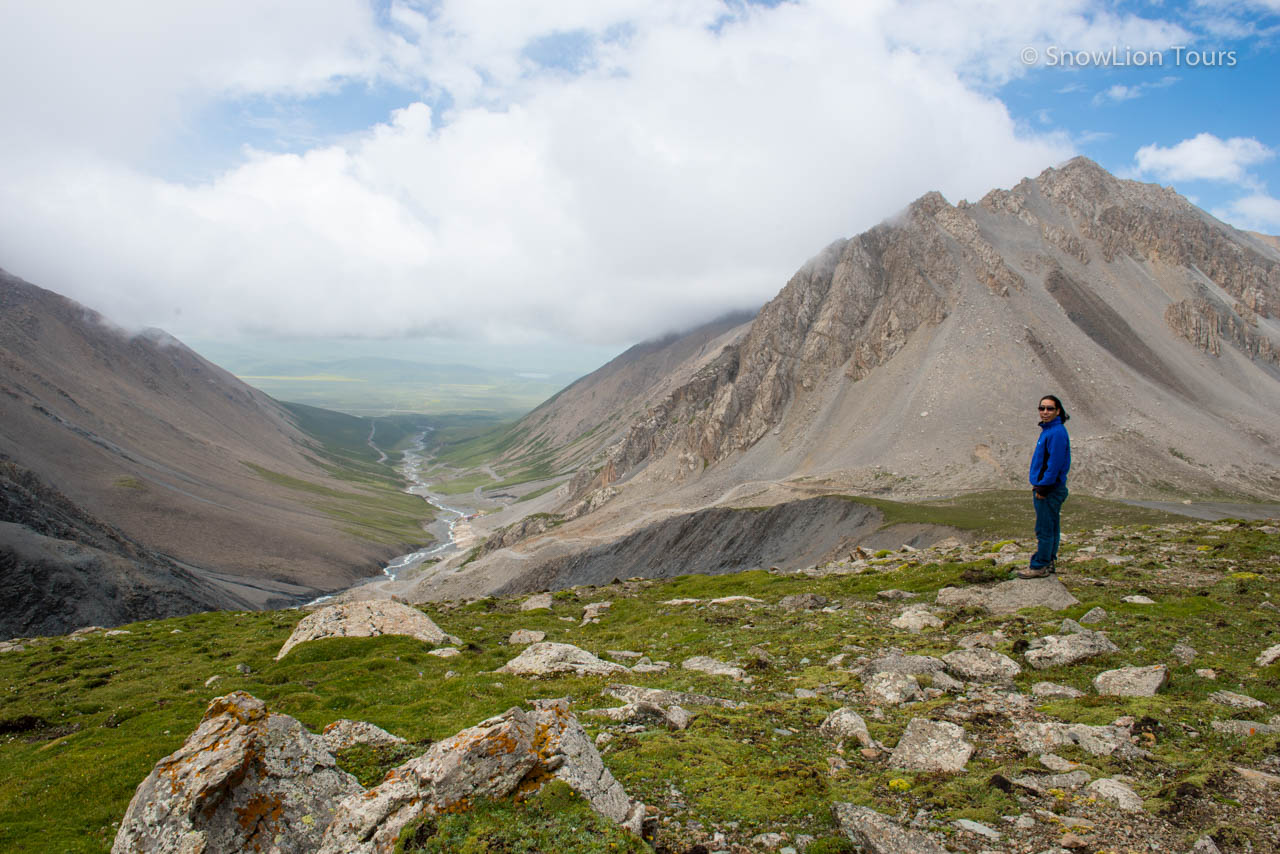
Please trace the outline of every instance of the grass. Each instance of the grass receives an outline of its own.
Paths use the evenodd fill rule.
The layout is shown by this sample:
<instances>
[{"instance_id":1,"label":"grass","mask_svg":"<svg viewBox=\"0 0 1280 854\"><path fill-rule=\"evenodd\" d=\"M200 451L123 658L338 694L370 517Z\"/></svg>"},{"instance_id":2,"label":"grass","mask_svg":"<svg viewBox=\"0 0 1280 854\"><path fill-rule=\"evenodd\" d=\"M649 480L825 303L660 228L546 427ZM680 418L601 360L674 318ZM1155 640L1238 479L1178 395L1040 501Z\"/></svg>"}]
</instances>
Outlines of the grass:
<instances>
[{"instance_id":1,"label":"grass","mask_svg":"<svg viewBox=\"0 0 1280 854\"><path fill-rule=\"evenodd\" d=\"M946 628L913 635L886 627L897 608L877 601L875 592L890 587L925 593L956 584L985 563L892 553L872 572L814 577L758 571L619 584L556 593L551 611L522 612L514 598L426 609L443 629L464 639L464 655L441 660L407 637L335 638L302 644L278 663L273 657L301 616L300 611L211 613L132 624L127 635L31 640L25 652L0 654L0 851L106 852L135 787L158 759L182 745L212 697L243 689L316 731L340 717L369 721L416 743L406 750L344 750L339 763L368 783L424 746L533 698L569 697L575 710L618 704L603 694L610 680L701 692L750 703L742 710L699 709L687 731L632 731L582 716L589 735L612 733L603 760L629 791L668 818L655 841L673 851L693 847L689 821L743 841L762 831L814 835L831 851L841 851L829 809L831 801L852 800L895 814L926 809L944 821L965 817L993 824L1028 807L989 782L995 775L1017 776L1036 763L1008 747L1006 720L980 717L965 722L979 748L964 775L950 776L895 772L884 759L846 750L848 769L832 774L826 764L835 747L817 736L817 724L861 683L847 667L859 653L894 645L908 652L940 655L954 648L960 634L1003 629L1006 655L1097 605L1110 612L1104 628L1122 651L1102 659L1044 672L1025 668L1015 684L1025 695L1034 681L1051 680L1087 690L1097 671L1129 664L1170 663L1172 682L1154 699L1097 697L1041 704L1038 710L1062 720L1097 724L1132 714L1150 738L1151 759L1121 759L1064 751L1099 775L1130 774L1150 810L1179 809L1188 797L1211 799L1232 764L1255 764L1280 749L1277 735L1235 740L1212 732L1213 718L1251 717L1212 703L1207 696L1219 688L1245 693L1271 704L1262 721L1280 705L1280 664L1258 669L1252 661L1260 649L1280 641L1275 614L1262 608L1280 577L1280 538L1257 523L1103 526L1091 534L1098 557L1079 551L1087 535L1069 536L1063 548L1067 584L1082 602L1063 612L1028 611L1009 617L945 611ZM524 803L499 802L415 828L401 842L404 851L644 851L639 843L600 823L567 791L554 786ZM671 671L615 679L562 677L528 679L491 672L516 654L505 638L520 627L596 652L634 650L677 664ZM953 700L940 698L866 717L874 738L893 745L911 717L940 715ZM693 654L747 662L751 686L678 668ZM835 612L787 612L775 606L783 596L814 592L843 603ZM1246 814L1222 803L1218 820L1246 838L1257 831ZM584 603L607 600L615 603L599 624L578 625ZM766 604L711 606L704 600L725 595L752 595ZM1168 653L1180 641L1200 651L1193 665L1183 665ZM760 664L746 651L756 644L769 651L773 663ZM1156 600L1146 607L1121 601L1137 591ZM1133 554L1129 563L1112 564L1103 554ZM1203 666L1218 670L1215 681L1194 675ZM819 697L796 698L795 688L821 690ZM700 598L703 604L672 606L665 600Z\"/></svg>"}]
</instances>

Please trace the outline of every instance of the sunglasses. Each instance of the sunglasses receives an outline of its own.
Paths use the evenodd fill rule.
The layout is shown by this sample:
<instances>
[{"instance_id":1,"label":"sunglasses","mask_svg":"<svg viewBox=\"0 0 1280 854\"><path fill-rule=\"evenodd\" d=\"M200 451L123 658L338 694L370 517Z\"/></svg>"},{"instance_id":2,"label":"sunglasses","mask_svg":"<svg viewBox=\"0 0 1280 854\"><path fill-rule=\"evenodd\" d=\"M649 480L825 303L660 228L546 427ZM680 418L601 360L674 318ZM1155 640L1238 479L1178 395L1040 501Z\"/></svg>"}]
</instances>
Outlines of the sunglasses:
<instances>
[{"instance_id":1,"label":"sunglasses","mask_svg":"<svg viewBox=\"0 0 1280 854\"><path fill-rule=\"evenodd\" d=\"M1038 406L1038 411L1056 411L1056 406Z\"/></svg>"}]
</instances>

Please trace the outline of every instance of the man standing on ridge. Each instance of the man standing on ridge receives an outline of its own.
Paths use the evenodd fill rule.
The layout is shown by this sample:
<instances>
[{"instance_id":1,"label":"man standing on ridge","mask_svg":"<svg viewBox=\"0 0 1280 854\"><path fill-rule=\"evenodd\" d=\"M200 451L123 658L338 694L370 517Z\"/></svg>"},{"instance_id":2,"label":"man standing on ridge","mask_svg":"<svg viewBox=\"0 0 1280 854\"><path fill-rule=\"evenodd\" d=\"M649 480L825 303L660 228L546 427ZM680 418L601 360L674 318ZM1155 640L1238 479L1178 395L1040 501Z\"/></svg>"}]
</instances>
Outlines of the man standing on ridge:
<instances>
[{"instance_id":1,"label":"man standing on ridge","mask_svg":"<svg viewBox=\"0 0 1280 854\"><path fill-rule=\"evenodd\" d=\"M1017 573L1019 579L1044 578L1054 574L1061 533L1060 514L1062 505L1068 496L1067 477L1071 462L1070 443L1065 423L1069 418L1059 399L1052 394L1041 398L1038 408L1041 433L1031 459L1029 478L1033 491L1033 503L1036 517L1035 530L1038 545L1028 568Z\"/></svg>"}]
</instances>

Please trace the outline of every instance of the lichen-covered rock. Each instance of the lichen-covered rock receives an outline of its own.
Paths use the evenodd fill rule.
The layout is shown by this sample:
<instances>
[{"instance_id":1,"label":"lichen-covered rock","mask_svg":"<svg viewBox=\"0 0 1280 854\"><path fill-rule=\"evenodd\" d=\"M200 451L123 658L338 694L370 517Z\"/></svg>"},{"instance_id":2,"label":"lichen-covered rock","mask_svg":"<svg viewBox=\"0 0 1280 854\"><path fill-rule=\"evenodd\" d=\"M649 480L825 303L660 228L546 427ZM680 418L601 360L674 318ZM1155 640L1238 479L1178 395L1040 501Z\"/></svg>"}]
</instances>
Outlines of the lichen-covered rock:
<instances>
[{"instance_id":1,"label":"lichen-covered rock","mask_svg":"<svg viewBox=\"0 0 1280 854\"><path fill-rule=\"evenodd\" d=\"M590 623L598 623L603 615L611 608L613 603L609 601L603 602L595 602L587 604L584 608L582 618L580 625L584 626Z\"/></svg>"},{"instance_id":2,"label":"lichen-covered rock","mask_svg":"<svg viewBox=\"0 0 1280 854\"><path fill-rule=\"evenodd\" d=\"M938 592L936 601L938 605L950 607L978 607L994 615L1012 614L1025 608L1043 607L1057 612L1080 603L1056 577L1039 579L1017 579L985 587L944 588Z\"/></svg>"},{"instance_id":3,"label":"lichen-covered rock","mask_svg":"<svg viewBox=\"0 0 1280 854\"><path fill-rule=\"evenodd\" d=\"M330 724L324 728L322 736L329 751L335 753L357 744L378 745L400 744L405 743L404 739L368 722L341 719Z\"/></svg>"},{"instance_id":4,"label":"lichen-covered rock","mask_svg":"<svg viewBox=\"0 0 1280 854\"><path fill-rule=\"evenodd\" d=\"M516 657L499 668L496 672L533 676L560 673L572 673L578 675L605 675L628 670L622 665L605 661L589 652L571 644L548 642L539 642L528 647Z\"/></svg>"},{"instance_id":5,"label":"lichen-covered rock","mask_svg":"<svg viewBox=\"0 0 1280 854\"><path fill-rule=\"evenodd\" d=\"M1143 811L1143 799L1126 784L1119 780L1107 778L1094 781L1084 788L1086 792L1096 798L1111 804L1122 811L1133 812Z\"/></svg>"},{"instance_id":6,"label":"lichen-covered rock","mask_svg":"<svg viewBox=\"0 0 1280 854\"><path fill-rule=\"evenodd\" d=\"M1069 686L1043 681L1035 683L1032 687L1032 693L1036 698L1051 699L1074 699L1084 696L1084 692Z\"/></svg>"},{"instance_id":7,"label":"lichen-covered rock","mask_svg":"<svg viewBox=\"0 0 1280 854\"><path fill-rule=\"evenodd\" d=\"M401 635L415 638L429 644L436 645L458 641L442 631L426 614L405 604L388 600L370 600L333 605L320 609L301 620L276 656L278 661L298 644L322 638L341 637L371 637L385 635Z\"/></svg>"},{"instance_id":8,"label":"lichen-covered rock","mask_svg":"<svg viewBox=\"0 0 1280 854\"><path fill-rule=\"evenodd\" d=\"M1108 696L1143 697L1153 696L1168 682L1168 667L1163 664L1143 667L1127 667L1102 672L1094 678L1093 685L1099 695Z\"/></svg>"},{"instance_id":9,"label":"lichen-covered rock","mask_svg":"<svg viewBox=\"0 0 1280 854\"><path fill-rule=\"evenodd\" d=\"M1091 776L1087 770L1077 769L1068 772L1048 775L1039 774L1035 775L1025 775L1013 778L1010 782L1019 787L1038 794L1047 794L1055 790L1070 792L1077 790L1090 782Z\"/></svg>"},{"instance_id":10,"label":"lichen-covered rock","mask_svg":"<svg viewBox=\"0 0 1280 854\"><path fill-rule=\"evenodd\" d=\"M944 655L942 659L950 674L965 681L1003 683L1011 682L1021 671L1021 667L1009 657L989 649L975 648L955 651Z\"/></svg>"},{"instance_id":11,"label":"lichen-covered rock","mask_svg":"<svg viewBox=\"0 0 1280 854\"><path fill-rule=\"evenodd\" d=\"M924 833L902 827L894 820L868 807L847 803L834 803L833 814L842 832L851 840L869 854L947 854L946 849Z\"/></svg>"},{"instance_id":12,"label":"lichen-covered rock","mask_svg":"<svg viewBox=\"0 0 1280 854\"><path fill-rule=\"evenodd\" d=\"M241 691L212 700L201 723L179 750L160 760L135 792L114 841L113 854L172 852L179 854L218 854L222 852L255 851L302 854L315 851L337 804L343 797L363 791L354 777L337 768L323 738L307 731L298 721L286 715L269 713L261 701Z\"/></svg>"},{"instance_id":13,"label":"lichen-covered rock","mask_svg":"<svg viewBox=\"0 0 1280 854\"><path fill-rule=\"evenodd\" d=\"M967 740L963 727L953 723L927 720L922 718L912 718L890 757L890 767L912 771L955 773L962 772L975 747Z\"/></svg>"},{"instance_id":14,"label":"lichen-covered rock","mask_svg":"<svg viewBox=\"0 0 1280 854\"><path fill-rule=\"evenodd\" d=\"M890 705L895 706L921 699L920 685L912 675L890 672L883 672L875 674L865 681L864 691L869 702L876 705Z\"/></svg>"},{"instance_id":15,"label":"lichen-covered rock","mask_svg":"<svg viewBox=\"0 0 1280 854\"><path fill-rule=\"evenodd\" d=\"M892 627L913 633L919 633L929 628L941 628L945 625L942 620L930 612L928 605L915 605L906 609L896 618L889 622Z\"/></svg>"},{"instance_id":16,"label":"lichen-covered rock","mask_svg":"<svg viewBox=\"0 0 1280 854\"><path fill-rule=\"evenodd\" d=\"M545 631L520 629L512 632L508 638L509 645L525 645L542 642L546 636Z\"/></svg>"},{"instance_id":17,"label":"lichen-covered rock","mask_svg":"<svg viewBox=\"0 0 1280 854\"><path fill-rule=\"evenodd\" d=\"M1252 697L1224 690L1220 690L1209 695L1208 700L1237 709L1265 708L1268 704Z\"/></svg>"},{"instance_id":18,"label":"lichen-covered rock","mask_svg":"<svg viewBox=\"0 0 1280 854\"><path fill-rule=\"evenodd\" d=\"M1255 661L1256 666L1261 667L1266 667L1280 659L1280 643L1268 648L1261 653Z\"/></svg>"},{"instance_id":19,"label":"lichen-covered rock","mask_svg":"<svg viewBox=\"0 0 1280 854\"><path fill-rule=\"evenodd\" d=\"M1078 622L1082 624L1089 625L1100 623L1107 619L1108 613L1105 609L1095 606L1083 615Z\"/></svg>"},{"instance_id":20,"label":"lichen-covered rock","mask_svg":"<svg viewBox=\"0 0 1280 854\"><path fill-rule=\"evenodd\" d=\"M1076 744L1092 755L1107 756L1114 754L1118 756L1133 755L1135 751L1130 741L1132 730L1119 726L1098 726L1052 722L1019 721L1015 724L1013 735L1021 750L1026 753L1037 754L1050 752L1059 747Z\"/></svg>"},{"instance_id":21,"label":"lichen-covered rock","mask_svg":"<svg viewBox=\"0 0 1280 854\"><path fill-rule=\"evenodd\" d=\"M829 600L824 596L812 593L803 593L784 597L778 604L785 610L793 612L819 609L827 605Z\"/></svg>"},{"instance_id":22,"label":"lichen-covered rock","mask_svg":"<svg viewBox=\"0 0 1280 854\"><path fill-rule=\"evenodd\" d=\"M622 787L603 764L595 748L563 701L536 701L531 713L515 708L434 745L424 755L393 769L379 786L341 801L317 854L390 854L405 826L421 816L464 808L473 798L502 797L519 791L532 792L553 776L563 780L585 798L596 812L638 833L644 805L631 801Z\"/></svg>"},{"instance_id":23,"label":"lichen-covered rock","mask_svg":"<svg viewBox=\"0 0 1280 854\"><path fill-rule=\"evenodd\" d=\"M878 673L890 672L915 676L935 673L945 671L945 665L940 659L930 656L903 654L899 649L891 649L884 655L876 657L857 667L856 671L864 680Z\"/></svg>"},{"instance_id":24,"label":"lichen-covered rock","mask_svg":"<svg viewBox=\"0 0 1280 854\"><path fill-rule=\"evenodd\" d=\"M820 734L829 739L855 739L863 748L872 748L876 746L862 717L853 709L849 707L842 707L834 711L824 720L819 729Z\"/></svg>"},{"instance_id":25,"label":"lichen-covered rock","mask_svg":"<svg viewBox=\"0 0 1280 854\"><path fill-rule=\"evenodd\" d=\"M607 690L608 694L626 703L644 700L665 707L676 705L683 706L712 706L724 708L739 708L745 706L743 702L694 693L670 690L656 689L623 684L611 684Z\"/></svg>"},{"instance_id":26,"label":"lichen-covered rock","mask_svg":"<svg viewBox=\"0 0 1280 854\"><path fill-rule=\"evenodd\" d=\"M1116 652L1120 649L1102 632L1091 631L1060 635L1049 635L1032 642L1031 647L1023 656L1032 667L1039 669L1068 665L1094 657Z\"/></svg>"},{"instance_id":27,"label":"lichen-covered rock","mask_svg":"<svg viewBox=\"0 0 1280 854\"><path fill-rule=\"evenodd\" d=\"M520 604L520 611L527 611L543 609L551 609L553 605L552 593L547 592L532 595Z\"/></svg>"},{"instance_id":28,"label":"lichen-covered rock","mask_svg":"<svg viewBox=\"0 0 1280 854\"><path fill-rule=\"evenodd\" d=\"M752 681L743 668L734 666L717 660L708 656L696 656L683 660L682 669L705 673L709 675L727 676L737 681L744 682Z\"/></svg>"}]
</instances>

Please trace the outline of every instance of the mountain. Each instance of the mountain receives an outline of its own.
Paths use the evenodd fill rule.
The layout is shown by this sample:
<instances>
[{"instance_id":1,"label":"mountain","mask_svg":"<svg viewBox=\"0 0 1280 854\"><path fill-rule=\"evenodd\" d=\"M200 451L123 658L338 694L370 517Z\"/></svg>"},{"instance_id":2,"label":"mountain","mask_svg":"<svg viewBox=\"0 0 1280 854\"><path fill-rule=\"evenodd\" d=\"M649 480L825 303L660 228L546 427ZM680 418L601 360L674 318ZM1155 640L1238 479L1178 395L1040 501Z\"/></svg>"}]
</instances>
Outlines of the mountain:
<instances>
[{"instance_id":1,"label":"mountain","mask_svg":"<svg viewBox=\"0 0 1280 854\"><path fill-rule=\"evenodd\" d=\"M567 486L527 505L562 522L514 547L474 558L464 572L468 592L499 586L575 551L620 537L663 518L720 506L769 505L826 491L918 498L982 489L1023 487L1040 395L1057 393L1073 417L1073 491L1137 498L1209 497L1275 501L1280 492L1280 298L1280 252L1272 244L1219 222L1169 188L1117 179L1088 159L1079 158L975 202L953 205L931 192L888 221L860 235L833 243L806 264L731 342L669 368L670 390L659 400L615 398L612 406L626 417L616 440L585 460ZM545 423L574 424L573 404L562 395L538 413ZM610 385L604 368L574 385L576 401ZM443 595L451 583L442 572L415 595Z\"/></svg>"},{"instance_id":2,"label":"mountain","mask_svg":"<svg viewBox=\"0 0 1280 854\"><path fill-rule=\"evenodd\" d=\"M156 329L130 335L78 303L0 271L0 458L14 464L6 483L27 485L24 492L10 490L0 544L7 589L25 588L34 581L19 577L58 549L40 536L65 541L67 553L93 548L96 561L133 560L131 608L101 607L102 620L117 621L208 608L290 603L377 573L380 560L398 552L401 542L374 541L352 533L354 520L340 511L367 498L366 492L324 468L318 443L300 430L292 413ZM62 608L60 630L75 628L69 600L116 597L125 588L86 568L84 597L67 593L42 600L55 615ZM79 521L54 527L31 521L47 507L58 508L45 516ZM33 625L53 626L35 617L22 617Z\"/></svg>"}]
</instances>

